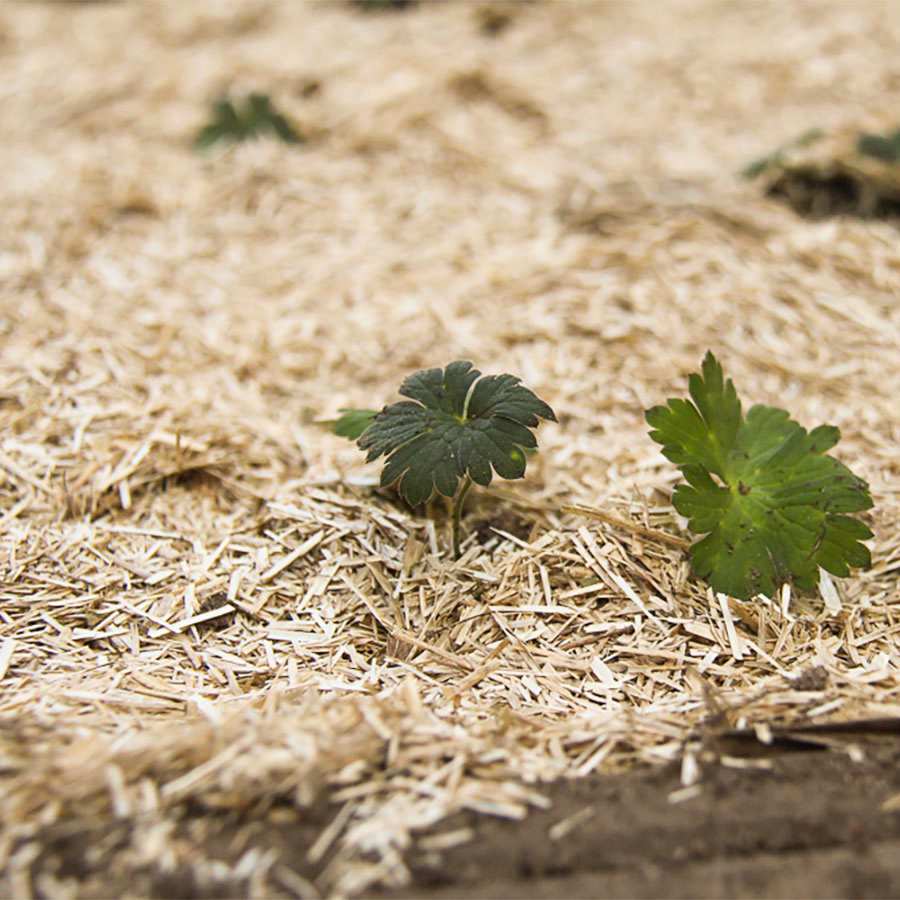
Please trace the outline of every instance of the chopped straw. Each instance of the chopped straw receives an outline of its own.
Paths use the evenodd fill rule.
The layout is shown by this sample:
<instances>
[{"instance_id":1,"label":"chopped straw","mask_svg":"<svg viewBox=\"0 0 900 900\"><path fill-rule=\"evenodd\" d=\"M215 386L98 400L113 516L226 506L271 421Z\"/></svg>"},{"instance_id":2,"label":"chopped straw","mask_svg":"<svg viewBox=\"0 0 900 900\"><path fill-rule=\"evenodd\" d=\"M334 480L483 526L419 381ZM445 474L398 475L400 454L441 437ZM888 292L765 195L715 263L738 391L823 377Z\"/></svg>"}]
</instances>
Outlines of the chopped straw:
<instances>
[{"instance_id":1,"label":"chopped straw","mask_svg":"<svg viewBox=\"0 0 900 900\"><path fill-rule=\"evenodd\" d=\"M518 820L547 802L541 786L551 780L681 760L685 800L696 790L702 727L897 715L900 542L896 397L900 396L900 245L892 224L848 219L807 223L732 176L745 160L793 137L798 116L811 124L847 120L872 96L867 73L893 70L892 8L872 5L779 8L776 30L752 6L516 4L508 36L486 38L467 4L423 4L400 16L362 16L348 4L108 4L13 5L0 12L4 62L3 356L0 360L0 756L0 862L8 895L62 892L73 886L31 874L56 833L104 822L113 837L91 850L103 878L188 868L201 885L241 879L255 895L345 895L409 880L403 853L424 829L423 846L438 852L472 836L438 824L458 809ZM739 603L710 593L690 572L685 549L690 538L668 499L679 475L648 438L642 410L683 389L709 346L747 399L786 407L808 428L826 420L844 431L836 454L872 483L872 569L822 581L821 593ZM389 403L405 374L466 357L487 373L513 372L555 408L561 425L542 425L526 480L471 494L461 560L449 555L447 510L439 500L415 515L376 482L356 448L311 423L344 407ZM225 810L239 817L311 808L325 797L334 805L299 862L250 844L223 861L179 830L193 808L202 832ZM189 147L210 99L226 88L267 91L310 139L298 148L263 140L198 156ZM810 67L840 39L833 71ZM560 820L549 837L559 841L582 820ZM88 876L75 893L103 892Z\"/></svg>"}]
</instances>

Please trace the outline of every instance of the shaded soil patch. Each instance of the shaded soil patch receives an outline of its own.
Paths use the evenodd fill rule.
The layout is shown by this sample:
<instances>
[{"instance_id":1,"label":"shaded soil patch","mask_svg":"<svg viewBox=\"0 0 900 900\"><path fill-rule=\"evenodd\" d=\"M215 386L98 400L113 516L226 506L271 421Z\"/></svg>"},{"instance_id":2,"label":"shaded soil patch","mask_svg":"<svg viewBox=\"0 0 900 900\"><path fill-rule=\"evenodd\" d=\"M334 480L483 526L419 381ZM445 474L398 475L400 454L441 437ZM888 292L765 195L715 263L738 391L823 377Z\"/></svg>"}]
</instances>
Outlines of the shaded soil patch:
<instances>
[{"instance_id":1,"label":"shaded soil patch","mask_svg":"<svg viewBox=\"0 0 900 900\"><path fill-rule=\"evenodd\" d=\"M650 896L655 897L831 897L900 897L900 816L889 801L900 793L900 748L895 740L873 741L859 762L844 752L790 753L740 769L709 763L695 794L675 803L681 785L677 765L554 783L543 790L551 805L517 823L470 813L459 814L418 835L406 858L413 880L402 890L375 890L366 896L385 898ZM324 797L309 810L275 809L254 819L231 813L186 808L177 828L177 840L193 845L192 857L203 864L170 870L150 862L136 870L119 864L140 836L123 825L71 821L47 829L37 837L43 847L27 874L35 886L75 878L92 896L239 897L251 895L253 860L265 860L267 893L280 884L285 896L317 881L338 851L333 848L311 861L308 852L340 807ZM445 850L431 849L453 841L456 834L469 839ZM217 875L216 860L228 863Z\"/></svg>"},{"instance_id":2,"label":"shaded soil patch","mask_svg":"<svg viewBox=\"0 0 900 900\"><path fill-rule=\"evenodd\" d=\"M900 191L895 183L867 178L857 171L839 166L829 169L821 170L814 167L791 167L780 174L767 190L767 195L785 202L797 213L805 218L819 219L840 215L853 216L864 219L900 219Z\"/></svg>"},{"instance_id":3,"label":"shaded soil patch","mask_svg":"<svg viewBox=\"0 0 900 900\"><path fill-rule=\"evenodd\" d=\"M497 532L504 532L512 535L526 542L533 531L535 523L519 514L514 510L502 508L492 515L474 520L468 527L474 531L478 544L486 545L492 542L497 543L499 536Z\"/></svg>"},{"instance_id":4,"label":"shaded soil patch","mask_svg":"<svg viewBox=\"0 0 900 900\"><path fill-rule=\"evenodd\" d=\"M865 761L856 764L843 754L800 754L774 760L771 768L735 770L716 766L705 772L701 790L695 798L674 805L668 798L680 785L675 766L558 784L549 792L554 804L518 824L462 814L442 824L442 832L465 827L473 829L473 840L439 855L418 850L409 859L415 879L406 891L375 896L413 897L692 896L782 896L805 897L846 896L900 896L900 816L882 810L882 804L900 788L897 744L870 750Z\"/></svg>"}]
</instances>

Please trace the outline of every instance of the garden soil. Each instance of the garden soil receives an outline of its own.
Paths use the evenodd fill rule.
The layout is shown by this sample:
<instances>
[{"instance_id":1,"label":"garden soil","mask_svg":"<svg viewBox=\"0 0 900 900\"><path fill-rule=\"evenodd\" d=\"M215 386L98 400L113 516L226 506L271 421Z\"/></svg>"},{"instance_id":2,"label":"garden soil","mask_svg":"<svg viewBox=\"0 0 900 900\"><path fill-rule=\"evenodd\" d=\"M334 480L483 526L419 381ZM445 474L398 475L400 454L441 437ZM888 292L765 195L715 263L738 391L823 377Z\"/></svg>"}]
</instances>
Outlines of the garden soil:
<instances>
[{"instance_id":1,"label":"garden soil","mask_svg":"<svg viewBox=\"0 0 900 900\"><path fill-rule=\"evenodd\" d=\"M900 896L900 491L900 236L888 163L869 190L853 136L895 130L900 7L892 4L584 3L129 3L110 1L5 4L0 11L0 887L4 897ZM843 437L833 453L871 484L871 567L743 603L715 593L690 571L687 527L670 502L680 474L648 437L644 410L684 391L710 348L746 402L783 406L803 425L837 424ZM378 408L393 401L405 375L464 358L486 373L512 372L556 410L522 479L471 491L463 516L462 557L451 557L448 507L440 497L411 510L356 448L327 427L343 408ZM272 134L197 150L194 141L223 96L240 105L251 94L265 94L301 138L288 144ZM739 172L816 127L852 182L803 175L801 204L778 165L748 180Z\"/></svg>"}]
</instances>

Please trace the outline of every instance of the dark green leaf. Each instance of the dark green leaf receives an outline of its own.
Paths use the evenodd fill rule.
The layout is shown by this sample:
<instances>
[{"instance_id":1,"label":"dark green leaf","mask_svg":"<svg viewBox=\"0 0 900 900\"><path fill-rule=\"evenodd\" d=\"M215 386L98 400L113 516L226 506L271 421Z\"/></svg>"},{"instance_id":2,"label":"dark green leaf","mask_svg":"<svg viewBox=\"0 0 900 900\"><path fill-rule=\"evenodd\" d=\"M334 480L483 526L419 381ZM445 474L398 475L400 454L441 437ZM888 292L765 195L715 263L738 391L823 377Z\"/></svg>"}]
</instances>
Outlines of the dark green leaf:
<instances>
[{"instance_id":1,"label":"dark green leaf","mask_svg":"<svg viewBox=\"0 0 900 900\"><path fill-rule=\"evenodd\" d=\"M274 113L269 121L271 129L284 143L297 144L302 142L302 138L286 118L282 114Z\"/></svg>"},{"instance_id":2,"label":"dark green leaf","mask_svg":"<svg viewBox=\"0 0 900 900\"><path fill-rule=\"evenodd\" d=\"M270 131L287 143L300 143L300 137L284 116L276 111L268 95L253 93L247 99L248 113L248 127L255 133Z\"/></svg>"},{"instance_id":3,"label":"dark green leaf","mask_svg":"<svg viewBox=\"0 0 900 900\"><path fill-rule=\"evenodd\" d=\"M826 452L839 441L839 429L822 425L808 433L782 409L755 405L743 418L740 401L730 379L725 381L720 363L708 351L700 373L689 377L691 402L675 398L646 412L652 438L662 445L662 452L680 467L687 483L677 487L672 500L677 511L688 518L691 531L707 535L690 548L694 570L717 590L743 600L759 592L772 598L779 584L789 580L805 590L817 585L820 567L838 576L848 575L850 566L869 566L869 550L860 542L873 536L865 524L844 514L872 507L868 485Z\"/></svg>"},{"instance_id":4,"label":"dark green leaf","mask_svg":"<svg viewBox=\"0 0 900 900\"><path fill-rule=\"evenodd\" d=\"M272 133L287 143L299 143L302 139L285 117L276 110L270 98L265 94L252 93L237 106L231 99L224 97L213 102L211 106L211 121L200 130L194 140L194 145L197 150L205 150L220 141L237 142L257 137L266 132Z\"/></svg>"},{"instance_id":5,"label":"dark green leaf","mask_svg":"<svg viewBox=\"0 0 900 900\"><path fill-rule=\"evenodd\" d=\"M872 157L888 163L895 163L900 161L900 129L888 135L860 134L857 140L857 150L860 154Z\"/></svg>"},{"instance_id":6,"label":"dark green leaf","mask_svg":"<svg viewBox=\"0 0 900 900\"><path fill-rule=\"evenodd\" d=\"M382 485L388 485L399 479L398 490L411 504L425 502L435 489L448 498L456 493L461 478L467 475L475 482L484 486L490 484L494 472L503 478L519 478L525 474L527 451L537 446L531 429L537 427L540 419L556 421L553 410L511 375L484 376L467 361L454 361L444 368L421 370L404 381L399 393L411 399L398 402L379 412L357 442L371 461L383 455L387 457L381 476Z\"/></svg>"}]
</instances>

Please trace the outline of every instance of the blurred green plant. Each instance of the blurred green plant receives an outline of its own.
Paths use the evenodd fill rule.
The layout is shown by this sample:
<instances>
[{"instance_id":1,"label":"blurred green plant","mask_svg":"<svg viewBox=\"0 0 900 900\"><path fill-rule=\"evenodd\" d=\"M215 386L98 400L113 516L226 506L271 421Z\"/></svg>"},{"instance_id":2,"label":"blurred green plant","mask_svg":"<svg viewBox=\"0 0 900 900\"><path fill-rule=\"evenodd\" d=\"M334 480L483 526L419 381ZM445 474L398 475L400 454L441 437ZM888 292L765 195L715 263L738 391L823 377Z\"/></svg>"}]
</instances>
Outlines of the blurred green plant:
<instances>
[{"instance_id":1,"label":"blurred green plant","mask_svg":"<svg viewBox=\"0 0 900 900\"><path fill-rule=\"evenodd\" d=\"M888 163L897 163L900 159L900 127L896 130L886 135L881 135L866 133L860 134L857 140L857 152L862 155L872 157Z\"/></svg>"},{"instance_id":2,"label":"blurred green plant","mask_svg":"<svg viewBox=\"0 0 900 900\"><path fill-rule=\"evenodd\" d=\"M256 93L251 93L240 101L236 102L226 96L218 99L211 104L211 120L199 130L194 141L194 148L199 151L205 150L220 142L234 143L250 139L256 139L267 134L272 134L286 143L295 144L302 142L302 138L284 115L277 111L268 95Z\"/></svg>"}]
</instances>

